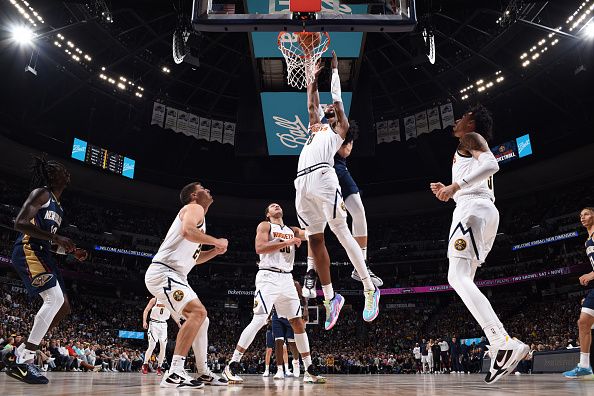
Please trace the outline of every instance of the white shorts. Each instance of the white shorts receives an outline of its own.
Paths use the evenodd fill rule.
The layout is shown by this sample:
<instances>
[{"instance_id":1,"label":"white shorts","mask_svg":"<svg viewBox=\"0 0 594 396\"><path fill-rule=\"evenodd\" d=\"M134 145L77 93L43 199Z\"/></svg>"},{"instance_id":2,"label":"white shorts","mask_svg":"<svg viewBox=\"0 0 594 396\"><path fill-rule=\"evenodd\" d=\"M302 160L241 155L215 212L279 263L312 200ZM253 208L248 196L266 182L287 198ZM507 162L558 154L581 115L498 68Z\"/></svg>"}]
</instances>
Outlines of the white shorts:
<instances>
[{"instance_id":1,"label":"white shorts","mask_svg":"<svg viewBox=\"0 0 594 396\"><path fill-rule=\"evenodd\" d=\"M422 355L421 358L421 362L424 363L428 363L430 362L430 358L429 355Z\"/></svg>"},{"instance_id":2,"label":"white shorts","mask_svg":"<svg viewBox=\"0 0 594 396\"><path fill-rule=\"evenodd\" d=\"M198 298L196 294L189 285L186 277L171 269L163 265L157 264L151 264L148 269L145 275L145 284L150 293L165 304L168 309L181 315L186 304L190 301Z\"/></svg>"},{"instance_id":3,"label":"white shorts","mask_svg":"<svg viewBox=\"0 0 594 396\"><path fill-rule=\"evenodd\" d=\"M295 287L292 274L288 273L279 273L265 270L261 270L257 272L255 285L256 289L253 308L254 315L265 314L270 315L273 305L276 309L277 315L284 318L291 319L302 316L300 300Z\"/></svg>"},{"instance_id":4,"label":"white shorts","mask_svg":"<svg viewBox=\"0 0 594 396\"><path fill-rule=\"evenodd\" d=\"M493 202L489 199L483 198L472 198L459 201L454 211L449 235L448 252L448 258L455 257L464 258L481 263L485 262L486 257L492 248L497 233L499 221L499 213Z\"/></svg>"},{"instance_id":5,"label":"white shorts","mask_svg":"<svg viewBox=\"0 0 594 396\"><path fill-rule=\"evenodd\" d=\"M305 228L307 235L323 233L327 223L337 219L346 221L347 213L346 207L344 203L337 176L333 167L329 167L320 169L295 179L294 183L296 190L296 196L295 203L298 219L302 228Z\"/></svg>"},{"instance_id":6,"label":"white shorts","mask_svg":"<svg viewBox=\"0 0 594 396\"><path fill-rule=\"evenodd\" d=\"M147 337L151 340L155 342L160 342L162 343L167 341L167 323L161 323L150 321L149 326L147 332Z\"/></svg>"}]
</instances>

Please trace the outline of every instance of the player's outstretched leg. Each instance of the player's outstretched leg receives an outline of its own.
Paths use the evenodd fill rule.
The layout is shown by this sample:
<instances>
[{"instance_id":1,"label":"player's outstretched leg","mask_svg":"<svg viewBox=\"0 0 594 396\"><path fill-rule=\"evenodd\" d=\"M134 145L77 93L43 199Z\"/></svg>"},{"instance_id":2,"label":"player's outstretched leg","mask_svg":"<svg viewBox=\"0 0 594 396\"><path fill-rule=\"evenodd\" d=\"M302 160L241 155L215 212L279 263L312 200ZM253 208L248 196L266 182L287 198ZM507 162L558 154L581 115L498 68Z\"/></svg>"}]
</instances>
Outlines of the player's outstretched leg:
<instances>
[{"instance_id":1,"label":"player's outstretched leg","mask_svg":"<svg viewBox=\"0 0 594 396\"><path fill-rule=\"evenodd\" d=\"M240 361L248 347L250 346L259 330L267 324L268 314L264 313L265 314L254 314L252 320L244 330L241 335L231 360L225 368L224 373L230 384L238 384L243 383L244 380L239 376L240 370Z\"/></svg>"},{"instance_id":2,"label":"player's outstretched leg","mask_svg":"<svg viewBox=\"0 0 594 396\"><path fill-rule=\"evenodd\" d=\"M574 369L564 372L563 375L565 378L576 379L589 379L593 377L593 372L590 363L590 353L589 353L592 340L591 329L594 324L594 310L590 308L586 306L594 306L594 292L591 291L584 301L581 314L578 322L580 345L581 352L580 355L580 361Z\"/></svg>"}]
</instances>

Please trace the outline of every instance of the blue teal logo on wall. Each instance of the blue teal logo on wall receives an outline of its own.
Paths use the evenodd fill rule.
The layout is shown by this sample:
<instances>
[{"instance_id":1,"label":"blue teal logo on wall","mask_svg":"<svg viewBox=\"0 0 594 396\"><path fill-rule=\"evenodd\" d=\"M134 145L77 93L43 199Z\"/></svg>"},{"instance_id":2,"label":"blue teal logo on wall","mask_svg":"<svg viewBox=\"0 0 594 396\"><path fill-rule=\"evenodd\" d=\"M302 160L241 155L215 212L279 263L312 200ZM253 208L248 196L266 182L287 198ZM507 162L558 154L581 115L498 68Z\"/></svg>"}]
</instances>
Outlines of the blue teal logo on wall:
<instances>
[{"instance_id":1,"label":"blue teal logo on wall","mask_svg":"<svg viewBox=\"0 0 594 396\"><path fill-rule=\"evenodd\" d=\"M309 136L308 131L309 118L307 106L307 93L303 92L263 92L261 95L262 106L267 140L268 151L269 155L299 155ZM346 115L349 114L352 96L352 92L342 92L342 97ZM323 91L320 95L320 102L323 104L332 102L331 94Z\"/></svg>"},{"instance_id":2,"label":"blue teal logo on wall","mask_svg":"<svg viewBox=\"0 0 594 396\"><path fill-rule=\"evenodd\" d=\"M85 159L86 152L87 146L87 142L77 138L74 138L74 141L72 150L71 157L80 161L84 161Z\"/></svg>"},{"instance_id":3,"label":"blue teal logo on wall","mask_svg":"<svg viewBox=\"0 0 594 396\"><path fill-rule=\"evenodd\" d=\"M339 57L354 58L358 58L360 54L363 32L333 32L329 33L331 42L329 50L324 53L323 57L331 57L331 50L335 51ZM258 32L251 33L254 50L254 54L256 58L281 58L282 55L277 46L277 40L278 33L272 32ZM289 0L247 0L248 13L268 14L279 13L289 13ZM367 14L367 5L353 5L339 4L339 12L343 14ZM334 8L334 0L322 0L322 8L327 11L332 11ZM296 41L296 36L288 32L283 39Z\"/></svg>"},{"instance_id":4,"label":"blue teal logo on wall","mask_svg":"<svg viewBox=\"0 0 594 396\"><path fill-rule=\"evenodd\" d=\"M144 339L144 333L142 332L119 330L118 333L118 337L121 338L141 339Z\"/></svg>"},{"instance_id":5,"label":"blue teal logo on wall","mask_svg":"<svg viewBox=\"0 0 594 396\"><path fill-rule=\"evenodd\" d=\"M131 159L127 157L124 157L124 161L123 166L122 175L129 178L133 179L134 175L135 164L135 160Z\"/></svg>"},{"instance_id":6,"label":"blue teal logo on wall","mask_svg":"<svg viewBox=\"0 0 594 396\"><path fill-rule=\"evenodd\" d=\"M532 153L531 143L530 139L529 134L527 134L517 138L516 139L518 149L518 153L520 158L533 154Z\"/></svg>"}]
</instances>

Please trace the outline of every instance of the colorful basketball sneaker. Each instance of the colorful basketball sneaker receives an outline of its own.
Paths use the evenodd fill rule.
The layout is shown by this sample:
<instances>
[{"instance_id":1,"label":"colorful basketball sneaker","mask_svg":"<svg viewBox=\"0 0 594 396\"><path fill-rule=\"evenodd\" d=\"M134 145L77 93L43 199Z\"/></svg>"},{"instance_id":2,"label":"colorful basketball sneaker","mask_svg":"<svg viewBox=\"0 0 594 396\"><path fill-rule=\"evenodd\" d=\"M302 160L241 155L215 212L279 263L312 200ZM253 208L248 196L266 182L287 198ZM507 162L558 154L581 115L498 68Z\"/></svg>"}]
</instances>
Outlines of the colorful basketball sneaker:
<instances>
[{"instance_id":1,"label":"colorful basketball sneaker","mask_svg":"<svg viewBox=\"0 0 594 396\"><path fill-rule=\"evenodd\" d=\"M363 312L363 319L368 322L372 321L378 316L379 312L380 289L375 286L375 290L364 291L365 301L365 306Z\"/></svg>"},{"instance_id":2,"label":"colorful basketball sneaker","mask_svg":"<svg viewBox=\"0 0 594 396\"><path fill-rule=\"evenodd\" d=\"M49 380L44 376L43 376L39 370L35 365L31 364L14 364L7 367L7 375L28 384L48 384Z\"/></svg>"},{"instance_id":3,"label":"colorful basketball sneaker","mask_svg":"<svg viewBox=\"0 0 594 396\"><path fill-rule=\"evenodd\" d=\"M343 297L339 294L335 292L335 296L330 300L324 300L324 306L326 310L326 314L325 329L328 330L332 329L336 323L340 312L343 306L345 301Z\"/></svg>"},{"instance_id":4,"label":"colorful basketball sneaker","mask_svg":"<svg viewBox=\"0 0 594 396\"><path fill-rule=\"evenodd\" d=\"M563 375L565 378L576 379L589 379L593 378L593 372L591 367L585 368L583 368L578 365L575 368L569 371L564 372Z\"/></svg>"}]
</instances>

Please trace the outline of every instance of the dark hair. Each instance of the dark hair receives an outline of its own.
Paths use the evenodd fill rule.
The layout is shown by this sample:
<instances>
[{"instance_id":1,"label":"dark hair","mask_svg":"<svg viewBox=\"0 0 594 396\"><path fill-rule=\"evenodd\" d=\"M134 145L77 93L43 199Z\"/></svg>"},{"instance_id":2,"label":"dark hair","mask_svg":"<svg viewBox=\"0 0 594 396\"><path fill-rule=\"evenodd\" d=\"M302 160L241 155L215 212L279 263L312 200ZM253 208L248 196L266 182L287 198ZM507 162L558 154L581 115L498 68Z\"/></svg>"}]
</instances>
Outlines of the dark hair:
<instances>
[{"instance_id":1,"label":"dark hair","mask_svg":"<svg viewBox=\"0 0 594 396\"><path fill-rule=\"evenodd\" d=\"M472 113L471 117L475 123L475 131L484 137L486 141L490 141L493 136L492 130L493 126L493 121L491 113L487 108L480 104L478 104L468 110L468 112Z\"/></svg>"},{"instance_id":2,"label":"dark hair","mask_svg":"<svg viewBox=\"0 0 594 396\"><path fill-rule=\"evenodd\" d=\"M196 186L201 185L201 183L199 182L193 182L183 187L180 193L180 200L183 205L185 205L191 202L191 194L195 192Z\"/></svg>"},{"instance_id":3,"label":"dark hair","mask_svg":"<svg viewBox=\"0 0 594 396\"><path fill-rule=\"evenodd\" d=\"M348 144L352 142L358 138L358 128L356 127L350 127L347 132L344 140L342 144L343 146Z\"/></svg>"},{"instance_id":4,"label":"dark hair","mask_svg":"<svg viewBox=\"0 0 594 396\"><path fill-rule=\"evenodd\" d=\"M276 202L272 202L270 203L266 206L264 214L267 221L268 219L269 221L268 211L269 213L269 207Z\"/></svg>"},{"instance_id":5,"label":"dark hair","mask_svg":"<svg viewBox=\"0 0 594 396\"><path fill-rule=\"evenodd\" d=\"M32 174L31 183L31 188L34 189L42 187L46 187L51 189L57 173L61 172L68 173L64 165L54 160L48 160L43 156L33 156L33 163L31 167Z\"/></svg>"}]
</instances>

